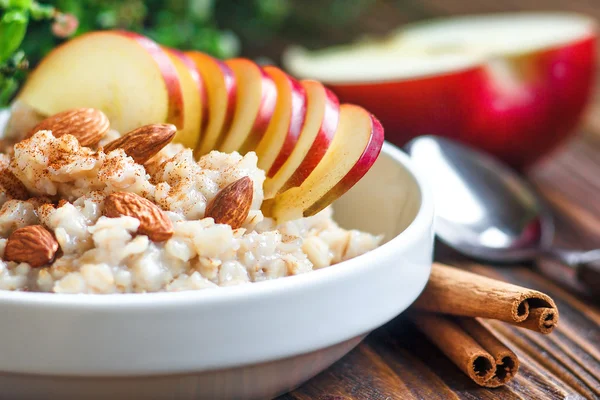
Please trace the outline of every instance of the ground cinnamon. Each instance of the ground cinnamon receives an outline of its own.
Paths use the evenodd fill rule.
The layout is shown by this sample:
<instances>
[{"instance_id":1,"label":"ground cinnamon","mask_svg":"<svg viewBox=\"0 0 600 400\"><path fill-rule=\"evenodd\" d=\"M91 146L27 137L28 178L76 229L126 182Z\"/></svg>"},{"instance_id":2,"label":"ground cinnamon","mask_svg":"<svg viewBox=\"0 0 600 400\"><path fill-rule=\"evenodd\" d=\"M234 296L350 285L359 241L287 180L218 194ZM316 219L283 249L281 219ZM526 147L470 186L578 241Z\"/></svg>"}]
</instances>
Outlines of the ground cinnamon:
<instances>
[{"instance_id":1,"label":"ground cinnamon","mask_svg":"<svg viewBox=\"0 0 600 400\"><path fill-rule=\"evenodd\" d=\"M540 292L479 275L438 263L434 263L432 268L431 277L424 291L413 306L417 310L468 317L476 317L501 320L517 326L529 329L546 334L551 332L557 324L559 315L554 301L548 296Z\"/></svg>"},{"instance_id":2,"label":"ground cinnamon","mask_svg":"<svg viewBox=\"0 0 600 400\"><path fill-rule=\"evenodd\" d=\"M419 329L456 365L476 383L485 387L497 387L505 384L515 376L519 367L519 361L516 355L504 345L489 331L474 318L463 318L451 317L435 314L421 312L412 314L411 318Z\"/></svg>"}]
</instances>

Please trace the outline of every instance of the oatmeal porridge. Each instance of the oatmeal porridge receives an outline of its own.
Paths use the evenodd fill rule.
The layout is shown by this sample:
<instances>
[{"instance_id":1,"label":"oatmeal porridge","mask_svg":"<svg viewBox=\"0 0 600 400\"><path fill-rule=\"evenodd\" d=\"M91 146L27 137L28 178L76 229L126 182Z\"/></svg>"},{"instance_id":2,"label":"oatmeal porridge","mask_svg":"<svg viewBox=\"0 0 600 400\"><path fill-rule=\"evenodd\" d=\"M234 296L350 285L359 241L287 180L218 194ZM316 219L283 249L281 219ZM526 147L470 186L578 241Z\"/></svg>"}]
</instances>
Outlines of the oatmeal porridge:
<instances>
[{"instance_id":1,"label":"oatmeal porridge","mask_svg":"<svg viewBox=\"0 0 600 400\"><path fill-rule=\"evenodd\" d=\"M371 234L339 227L332 218L332 208L327 208L314 216L279 224L262 214L264 172L257 167L257 156L252 152L247 154L212 152L196 160L192 151L170 141L175 133L173 125L160 124L142 127L123 136L103 125L83 137L44 129L43 123L36 128L17 126L8 131L0 161L0 289L64 293L126 293L193 290L243 284L305 273L350 259L377 247L382 238ZM141 134L152 143L136 141L136 134Z\"/></svg>"}]
</instances>

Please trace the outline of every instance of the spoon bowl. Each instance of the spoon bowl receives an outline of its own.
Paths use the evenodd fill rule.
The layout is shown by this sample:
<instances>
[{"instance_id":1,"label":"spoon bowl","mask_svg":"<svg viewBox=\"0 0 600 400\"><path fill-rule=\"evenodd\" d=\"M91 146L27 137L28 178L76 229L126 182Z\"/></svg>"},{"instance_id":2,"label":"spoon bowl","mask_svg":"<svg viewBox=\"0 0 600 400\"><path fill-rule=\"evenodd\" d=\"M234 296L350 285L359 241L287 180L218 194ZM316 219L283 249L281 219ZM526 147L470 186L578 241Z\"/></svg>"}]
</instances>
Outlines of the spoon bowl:
<instances>
[{"instance_id":1,"label":"spoon bowl","mask_svg":"<svg viewBox=\"0 0 600 400\"><path fill-rule=\"evenodd\" d=\"M451 140L432 136L423 136L410 141L406 147L413 160L422 170L433 190L436 201L436 233L440 240L470 256L498 262L522 261L534 258L541 248L547 248L551 243L554 229L551 215L535 194L534 190L514 171L494 159Z\"/></svg>"},{"instance_id":2,"label":"spoon bowl","mask_svg":"<svg viewBox=\"0 0 600 400\"><path fill-rule=\"evenodd\" d=\"M436 209L435 230L438 238L452 248L468 256L492 262L511 262L530 261L542 255L551 257L573 268L579 280L596 293L600 293L600 250L580 251L559 249L552 246L554 231L553 218L548 208L530 185L514 171L494 158L450 139L433 136L422 136L412 140L405 147L415 164L420 168L433 191Z\"/></svg>"}]
</instances>

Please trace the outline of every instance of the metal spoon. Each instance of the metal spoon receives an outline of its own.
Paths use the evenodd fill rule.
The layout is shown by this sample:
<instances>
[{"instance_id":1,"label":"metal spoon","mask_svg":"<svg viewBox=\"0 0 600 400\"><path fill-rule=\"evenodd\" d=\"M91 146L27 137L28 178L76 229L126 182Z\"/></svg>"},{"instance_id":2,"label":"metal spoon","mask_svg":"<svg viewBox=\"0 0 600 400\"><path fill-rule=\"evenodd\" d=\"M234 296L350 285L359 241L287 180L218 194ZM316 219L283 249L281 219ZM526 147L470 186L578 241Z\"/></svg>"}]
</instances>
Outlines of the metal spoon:
<instances>
[{"instance_id":1,"label":"metal spoon","mask_svg":"<svg viewBox=\"0 0 600 400\"><path fill-rule=\"evenodd\" d=\"M413 160L425 175L434 193L436 209L436 234L441 241L465 255L492 262L515 262L531 260L543 255L573 268L579 282L584 285L595 295L600 295L600 249L588 251L572 251L551 246L554 233L553 217L530 185L512 170L494 158L451 140L433 136L423 136L412 140L405 148Z\"/></svg>"}]
</instances>

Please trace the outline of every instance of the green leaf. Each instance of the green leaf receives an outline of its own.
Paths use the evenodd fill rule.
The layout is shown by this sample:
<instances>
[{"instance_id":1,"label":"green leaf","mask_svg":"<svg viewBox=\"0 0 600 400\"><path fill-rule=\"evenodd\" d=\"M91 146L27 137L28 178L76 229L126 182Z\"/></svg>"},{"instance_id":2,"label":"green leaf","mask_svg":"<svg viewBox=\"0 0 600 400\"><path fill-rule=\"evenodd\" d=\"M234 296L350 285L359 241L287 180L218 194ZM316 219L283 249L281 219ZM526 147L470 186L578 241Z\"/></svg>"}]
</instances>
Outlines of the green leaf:
<instances>
[{"instance_id":1,"label":"green leaf","mask_svg":"<svg viewBox=\"0 0 600 400\"><path fill-rule=\"evenodd\" d=\"M32 0L9 0L8 2L9 8L17 9L26 10L30 9L32 5Z\"/></svg>"},{"instance_id":2,"label":"green leaf","mask_svg":"<svg viewBox=\"0 0 600 400\"><path fill-rule=\"evenodd\" d=\"M114 28L117 24L117 14L115 10L109 9L110 10L105 10L99 13L96 18L96 22L101 28L106 29Z\"/></svg>"},{"instance_id":3,"label":"green leaf","mask_svg":"<svg viewBox=\"0 0 600 400\"><path fill-rule=\"evenodd\" d=\"M5 13L0 20L0 64L4 63L20 46L24 38L27 29L28 19L28 12L21 10L12 10Z\"/></svg>"},{"instance_id":4,"label":"green leaf","mask_svg":"<svg viewBox=\"0 0 600 400\"><path fill-rule=\"evenodd\" d=\"M16 92L18 88L18 82L15 78L11 77L7 78L0 75L0 108L8 106L9 103L13 96Z\"/></svg>"},{"instance_id":5,"label":"green leaf","mask_svg":"<svg viewBox=\"0 0 600 400\"><path fill-rule=\"evenodd\" d=\"M37 2L33 2L30 8L31 16L34 20L51 19L55 16L56 10L53 6L41 4Z\"/></svg>"},{"instance_id":6,"label":"green leaf","mask_svg":"<svg viewBox=\"0 0 600 400\"><path fill-rule=\"evenodd\" d=\"M199 21L205 21L212 17L213 8L214 4L214 0L191 0L188 4L189 12L190 10L191 17Z\"/></svg>"}]
</instances>

